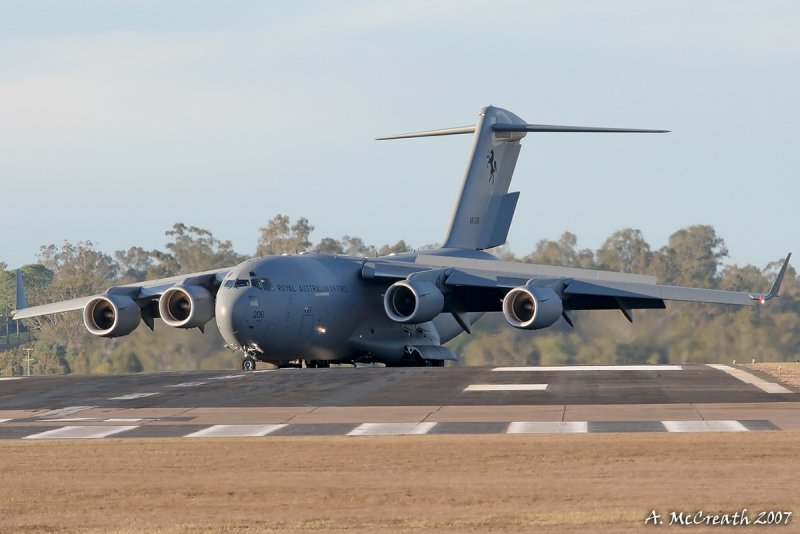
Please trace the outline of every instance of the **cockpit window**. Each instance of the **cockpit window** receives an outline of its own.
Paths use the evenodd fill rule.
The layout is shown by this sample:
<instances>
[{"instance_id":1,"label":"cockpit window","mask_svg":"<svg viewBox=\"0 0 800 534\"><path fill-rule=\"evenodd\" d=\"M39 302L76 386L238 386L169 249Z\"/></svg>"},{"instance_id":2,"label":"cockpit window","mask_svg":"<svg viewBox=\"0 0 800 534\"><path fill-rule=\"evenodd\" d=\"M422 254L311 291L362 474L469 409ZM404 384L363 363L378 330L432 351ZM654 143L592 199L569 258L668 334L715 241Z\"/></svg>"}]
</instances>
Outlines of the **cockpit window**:
<instances>
[{"instance_id":1,"label":"cockpit window","mask_svg":"<svg viewBox=\"0 0 800 534\"><path fill-rule=\"evenodd\" d=\"M268 278L252 278L251 281L252 286L262 290L268 291L272 291L272 284Z\"/></svg>"},{"instance_id":2,"label":"cockpit window","mask_svg":"<svg viewBox=\"0 0 800 534\"><path fill-rule=\"evenodd\" d=\"M227 280L224 285L227 288L233 288L234 286L234 280Z\"/></svg>"},{"instance_id":3,"label":"cockpit window","mask_svg":"<svg viewBox=\"0 0 800 534\"><path fill-rule=\"evenodd\" d=\"M251 285L249 279L237 279L235 283L235 287L237 288L242 287L248 287Z\"/></svg>"}]
</instances>

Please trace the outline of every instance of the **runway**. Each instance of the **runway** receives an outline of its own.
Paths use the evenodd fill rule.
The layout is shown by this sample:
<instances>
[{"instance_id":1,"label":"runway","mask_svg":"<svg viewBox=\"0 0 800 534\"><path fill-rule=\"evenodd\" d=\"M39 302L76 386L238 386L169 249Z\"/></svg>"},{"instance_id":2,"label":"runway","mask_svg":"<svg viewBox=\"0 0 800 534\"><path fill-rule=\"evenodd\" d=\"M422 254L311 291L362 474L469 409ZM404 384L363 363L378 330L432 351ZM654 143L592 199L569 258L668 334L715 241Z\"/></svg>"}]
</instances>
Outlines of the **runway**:
<instances>
[{"instance_id":1,"label":"runway","mask_svg":"<svg viewBox=\"0 0 800 534\"><path fill-rule=\"evenodd\" d=\"M551 367L340 368L267 370L248 373L230 372L149 373L113 376L68 376L0 378L0 439L72 439L185 437L189 438L321 435L348 435L352 436L433 434L651 432L733 432L800 429L800 393L742 369L725 366L691 365L687 366Z\"/></svg>"}]
</instances>

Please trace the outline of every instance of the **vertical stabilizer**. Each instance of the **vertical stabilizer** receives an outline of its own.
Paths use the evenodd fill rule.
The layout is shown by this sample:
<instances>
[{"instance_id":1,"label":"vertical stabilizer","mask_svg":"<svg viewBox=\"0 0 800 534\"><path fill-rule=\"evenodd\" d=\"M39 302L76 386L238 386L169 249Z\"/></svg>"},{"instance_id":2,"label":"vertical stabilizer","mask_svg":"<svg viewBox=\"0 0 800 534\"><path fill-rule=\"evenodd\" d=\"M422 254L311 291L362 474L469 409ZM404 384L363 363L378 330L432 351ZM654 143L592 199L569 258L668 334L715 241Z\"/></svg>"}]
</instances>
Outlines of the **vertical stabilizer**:
<instances>
[{"instance_id":1,"label":"vertical stabilizer","mask_svg":"<svg viewBox=\"0 0 800 534\"><path fill-rule=\"evenodd\" d=\"M521 147L519 141L526 135L524 131L496 132L491 127L497 123L523 126L527 124L519 117L505 110L489 106L480 112L474 133L473 143L459 196L453 211L449 228L443 247L448 248L485 249L501 245L505 243L519 194L508 192L512 176Z\"/></svg>"},{"instance_id":2,"label":"vertical stabilizer","mask_svg":"<svg viewBox=\"0 0 800 534\"><path fill-rule=\"evenodd\" d=\"M20 269L16 269L16 300L15 304L16 310L20 310L28 307L28 303L23 284L22 273Z\"/></svg>"},{"instance_id":3,"label":"vertical stabilizer","mask_svg":"<svg viewBox=\"0 0 800 534\"><path fill-rule=\"evenodd\" d=\"M473 142L460 193L455 206L443 247L481 250L505 244L519 195L518 192L508 192L514 170L521 147L520 142L528 132L653 133L662 133L668 130L616 128L529 124L514 114L504 109L489 106L482 109L474 126L466 126L381 137L377 139L399 139L473 133Z\"/></svg>"}]
</instances>

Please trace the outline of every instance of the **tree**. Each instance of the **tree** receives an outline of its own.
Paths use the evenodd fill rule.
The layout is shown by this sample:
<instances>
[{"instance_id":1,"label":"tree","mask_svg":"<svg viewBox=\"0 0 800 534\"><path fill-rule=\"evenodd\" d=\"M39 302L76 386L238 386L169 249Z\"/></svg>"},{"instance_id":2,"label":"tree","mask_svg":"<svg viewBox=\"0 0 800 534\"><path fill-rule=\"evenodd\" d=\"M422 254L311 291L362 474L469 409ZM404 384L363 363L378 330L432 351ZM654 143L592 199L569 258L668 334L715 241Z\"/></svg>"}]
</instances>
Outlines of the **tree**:
<instances>
[{"instance_id":1,"label":"tree","mask_svg":"<svg viewBox=\"0 0 800 534\"><path fill-rule=\"evenodd\" d=\"M101 292L117 277L117 265L110 256L94 249L94 244L90 241L83 241L73 244L66 241L60 248L53 244L40 247L39 258L41 265L53 273L53 278L49 288L49 298L56 300L66 300Z\"/></svg>"},{"instance_id":2,"label":"tree","mask_svg":"<svg viewBox=\"0 0 800 534\"><path fill-rule=\"evenodd\" d=\"M694 225L676 232L669 237L668 244L660 250L655 260L660 282L678 285L698 286L712 288L717 287L722 259L729 254L723 239L717 236L713 227L708 225Z\"/></svg>"},{"instance_id":3,"label":"tree","mask_svg":"<svg viewBox=\"0 0 800 534\"><path fill-rule=\"evenodd\" d=\"M44 279L48 276L46 271L52 272L52 279L43 293L47 302L62 301L99 293L115 283L117 271L117 265L110 256L95 250L92 242L84 241L73 244L65 241L60 248L53 244L41 247L39 257L42 267L31 270ZM97 341L85 329L80 314L70 313L61 313L38 317L26 320L40 331L37 336L40 340L67 347L67 351L78 351L86 349Z\"/></svg>"},{"instance_id":4,"label":"tree","mask_svg":"<svg viewBox=\"0 0 800 534\"><path fill-rule=\"evenodd\" d=\"M289 216L278 214L268 222L266 226L259 229L261 234L257 245L256 256L274 256L284 254L294 254L308 250L311 245L309 237L314 228L305 217L300 217L291 227Z\"/></svg>"},{"instance_id":5,"label":"tree","mask_svg":"<svg viewBox=\"0 0 800 534\"><path fill-rule=\"evenodd\" d=\"M564 232L558 241L541 240L537 243L536 248L531 254L523 258L522 261L531 263L548 265L574 267L591 268L594 263L594 255L592 251L587 248L576 252L577 237L573 234L569 232Z\"/></svg>"},{"instance_id":6,"label":"tree","mask_svg":"<svg viewBox=\"0 0 800 534\"><path fill-rule=\"evenodd\" d=\"M166 232L167 236L171 237L173 241L165 245L169 252L168 254L153 252L149 254L171 269L179 265L179 273L189 273L233 266L242 262L245 258L234 251L231 241L221 241L215 238L210 231L194 226L187 226L182 223L175 223L172 230Z\"/></svg>"},{"instance_id":7,"label":"tree","mask_svg":"<svg viewBox=\"0 0 800 534\"><path fill-rule=\"evenodd\" d=\"M640 230L627 228L613 233L596 252L597 260L600 268L607 270L643 274L649 270L652 257L650 246L644 239Z\"/></svg>"},{"instance_id":8,"label":"tree","mask_svg":"<svg viewBox=\"0 0 800 534\"><path fill-rule=\"evenodd\" d=\"M328 237L322 239L316 248L318 253L325 254L343 254L344 250L343 246L340 242L335 239Z\"/></svg>"},{"instance_id":9,"label":"tree","mask_svg":"<svg viewBox=\"0 0 800 534\"><path fill-rule=\"evenodd\" d=\"M392 245L385 245L380 248L378 252L378 256L383 256L391 254L395 254L410 251L411 249L407 243L403 239Z\"/></svg>"},{"instance_id":10,"label":"tree","mask_svg":"<svg viewBox=\"0 0 800 534\"><path fill-rule=\"evenodd\" d=\"M377 255L377 251L374 246L365 244L362 238L345 235L341 241L345 255L359 257L373 257Z\"/></svg>"},{"instance_id":11,"label":"tree","mask_svg":"<svg viewBox=\"0 0 800 534\"><path fill-rule=\"evenodd\" d=\"M115 258L118 264L121 277L127 282L131 283L143 281L147 278L148 274L154 263L154 258L152 253L140 247L130 247L127 251L119 250L115 252Z\"/></svg>"}]
</instances>

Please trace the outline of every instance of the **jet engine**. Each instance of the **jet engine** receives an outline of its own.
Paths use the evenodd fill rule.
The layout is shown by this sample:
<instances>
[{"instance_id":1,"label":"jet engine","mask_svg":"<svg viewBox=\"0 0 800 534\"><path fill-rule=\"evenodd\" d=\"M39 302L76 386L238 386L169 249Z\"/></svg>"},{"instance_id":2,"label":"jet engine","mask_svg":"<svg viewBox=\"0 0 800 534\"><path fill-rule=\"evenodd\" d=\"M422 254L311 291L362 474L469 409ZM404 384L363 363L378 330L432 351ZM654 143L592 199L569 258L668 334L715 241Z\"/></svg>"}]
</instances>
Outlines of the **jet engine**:
<instances>
[{"instance_id":1,"label":"jet engine","mask_svg":"<svg viewBox=\"0 0 800 534\"><path fill-rule=\"evenodd\" d=\"M83 309L83 320L88 331L93 335L110 338L124 336L132 332L138 325L141 319L141 311L137 303L129 297L121 295L108 294L92 298Z\"/></svg>"},{"instance_id":2,"label":"jet engine","mask_svg":"<svg viewBox=\"0 0 800 534\"><path fill-rule=\"evenodd\" d=\"M397 282L388 288L384 296L384 305L385 311L389 318L400 323L418 324L427 322L432 320L441 313L444 305L444 296L434 283L427 281L404 280Z\"/></svg>"},{"instance_id":3,"label":"jet engine","mask_svg":"<svg viewBox=\"0 0 800 534\"><path fill-rule=\"evenodd\" d=\"M169 326L179 328L187 328L201 327L214 317L214 299L208 290L200 286L186 285L188 286L175 286L168 289L164 292L159 300L159 311L161 319Z\"/></svg>"},{"instance_id":4,"label":"jet engine","mask_svg":"<svg viewBox=\"0 0 800 534\"><path fill-rule=\"evenodd\" d=\"M515 288L508 292L503 300L502 309L505 318L510 325L517 328L531 330L549 327L558 320L563 311L562 300L551 288L532 286L527 285Z\"/></svg>"}]
</instances>

